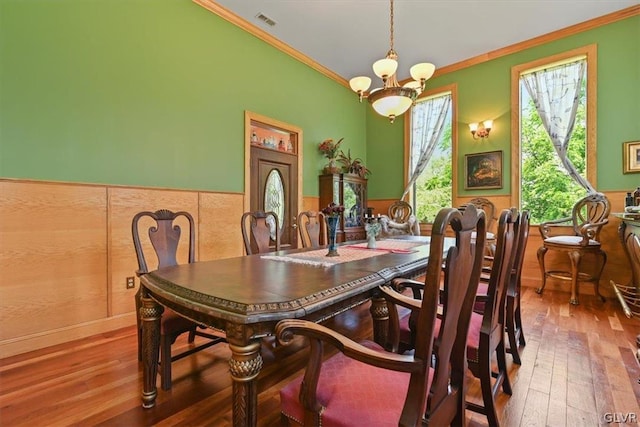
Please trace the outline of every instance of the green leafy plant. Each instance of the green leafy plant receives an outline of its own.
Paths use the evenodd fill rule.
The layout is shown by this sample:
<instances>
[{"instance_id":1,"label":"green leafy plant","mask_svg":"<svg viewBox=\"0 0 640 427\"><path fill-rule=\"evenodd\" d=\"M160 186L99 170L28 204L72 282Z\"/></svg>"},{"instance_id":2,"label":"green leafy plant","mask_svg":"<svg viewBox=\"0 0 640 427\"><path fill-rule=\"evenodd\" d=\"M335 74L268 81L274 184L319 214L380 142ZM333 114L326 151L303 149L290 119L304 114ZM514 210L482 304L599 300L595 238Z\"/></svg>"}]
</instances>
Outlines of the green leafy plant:
<instances>
[{"instance_id":1,"label":"green leafy plant","mask_svg":"<svg viewBox=\"0 0 640 427\"><path fill-rule=\"evenodd\" d=\"M372 173L364 164L360 158L352 158L349 149L346 155L342 150L338 153L337 162L341 164L345 173L355 174L363 178Z\"/></svg>"}]
</instances>

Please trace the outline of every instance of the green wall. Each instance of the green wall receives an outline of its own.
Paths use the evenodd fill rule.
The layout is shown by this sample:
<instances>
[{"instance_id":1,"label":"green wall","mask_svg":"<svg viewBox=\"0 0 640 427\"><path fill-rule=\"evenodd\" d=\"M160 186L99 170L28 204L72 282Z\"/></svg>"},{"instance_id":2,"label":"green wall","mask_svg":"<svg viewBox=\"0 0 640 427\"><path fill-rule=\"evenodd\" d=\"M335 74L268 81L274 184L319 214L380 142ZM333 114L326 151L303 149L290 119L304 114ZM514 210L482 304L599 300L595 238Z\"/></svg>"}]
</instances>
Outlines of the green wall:
<instances>
[{"instance_id":1,"label":"green wall","mask_svg":"<svg viewBox=\"0 0 640 427\"><path fill-rule=\"evenodd\" d=\"M244 110L248 110L304 129L303 195L317 195L317 177L325 163L316 147L322 139L346 137L342 147L366 161L366 104L359 104L350 90L188 0L0 0L0 177L238 192L244 190Z\"/></svg>"},{"instance_id":2,"label":"green wall","mask_svg":"<svg viewBox=\"0 0 640 427\"><path fill-rule=\"evenodd\" d=\"M458 195L465 196L485 194L506 195L510 193L510 113L510 71L513 66L592 44L597 44L598 77L597 108L597 189L603 191L629 190L640 185L640 174L622 174L622 142L640 140L640 15L630 18L454 72L437 77L427 82L427 88L432 89L453 83L457 84L458 104ZM399 197L403 189L403 120L398 120L391 126L375 117L375 113L368 112L367 132L369 165L374 172L370 180L369 199L390 199ZM464 154L495 150L504 150L504 185L503 189L484 192L464 190ZM489 140L481 143L472 139L467 123L480 121L493 118L494 126ZM374 173L384 167L384 177Z\"/></svg>"},{"instance_id":3,"label":"green wall","mask_svg":"<svg viewBox=\"0 0 640 427\"><path fill-rule=\"evenodd\" d=\"M363 159L372 173L369 177L369 199L399 198L403 188L403 118L392 125L371 111L366 102L360 104L350 90L188 0L0 0L0 177L238 192L244 190L244 110L252 111L302 128L304 135L303 194L317 196L317 177L325 162L316 147L324 138L345 138L342 148ZM510 67L596 42L598 46L598 121L597 128L598 190L627 190L639 185L639 174L622 175L622 142L640 139L640 15L429 80L428 89L456 83L458 88L459 195L481 194L463 190L463 154L485 151L504 150L505 176L510 175ZM472 141L467 123L493 117L495 125L488 142ZM511 185L507 178L504 188L490 194L509 194Z\"/></svg>"}]
</instances>

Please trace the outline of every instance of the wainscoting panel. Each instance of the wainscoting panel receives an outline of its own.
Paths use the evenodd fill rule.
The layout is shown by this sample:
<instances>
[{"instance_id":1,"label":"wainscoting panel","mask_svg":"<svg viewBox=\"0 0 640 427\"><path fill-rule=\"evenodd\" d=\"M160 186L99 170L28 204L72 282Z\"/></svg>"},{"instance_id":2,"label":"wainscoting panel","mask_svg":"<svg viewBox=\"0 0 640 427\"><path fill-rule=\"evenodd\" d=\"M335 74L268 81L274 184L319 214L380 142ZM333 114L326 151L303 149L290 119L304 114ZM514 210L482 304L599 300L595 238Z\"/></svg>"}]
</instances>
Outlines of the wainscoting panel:
<instances>
[{"instance_id":1,"label":"wainscoting panel","mask_svg":"<svg viewBox=\"0 0 640 427\"><path fill-rule=\"evenodd\" d=\"M135 272L138 268L131 232L131 221L138 211L164 209L188 211L195 218L197 239L196 260L204 260L243 255L243 248L240 227L240 218L243 211L243 194L215 193L169 189L160 189L4 179L0 179L0 310L0 358L6 357L110 331L135 324L136 318L134 297L139 285ZM187 262L187 244L180 244L178 262ZM126 277L135 277L135 288L126 289ZM150 222L142 224L141 238L146 239ZM153 256L147 262L150 269L157 268L157 259ZM186 230L186 221L179 221L177 225ZM148 239L145 245L151 249Z\"/></svg>"},{"instance_id":2,"label":"wainscoting panel","mask_svg":"<svg viewBox=\"0 0 640 427\"><path fill-rule=\"evenodd\" d=\"M107 212L105 187L67 184L0 181L0 285L0 343L28 335L41 333L107 317Z\"/></svg>"},{"instance_id":3,"label":"wainscoting panel","mask_svg":"<svg viewBox=\"0 0 640 427\"><path fill-rule=\"evenodd\" d=\"M243 212L243 194L213 193L200 193L200 210L199 215L200 219L199 236L199 260L210 260L244 255L240 223Z\"/></svg>"}]
</instances>

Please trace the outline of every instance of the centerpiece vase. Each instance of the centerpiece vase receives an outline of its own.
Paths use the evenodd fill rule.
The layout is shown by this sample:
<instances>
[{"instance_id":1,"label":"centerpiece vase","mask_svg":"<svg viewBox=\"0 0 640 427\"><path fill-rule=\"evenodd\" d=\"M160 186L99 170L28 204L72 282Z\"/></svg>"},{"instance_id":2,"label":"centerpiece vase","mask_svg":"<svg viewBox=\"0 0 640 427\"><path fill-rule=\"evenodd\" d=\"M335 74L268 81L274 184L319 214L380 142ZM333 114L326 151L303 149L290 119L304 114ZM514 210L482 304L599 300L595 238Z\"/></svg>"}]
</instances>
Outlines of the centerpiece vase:
<instances>
[{"instance_id":1,"label":"centerpiece vase","mask_svg":"<svg viewBox=\"0 0 640 427\"><path fill-rule=\"evenodd\" d=\"M337 249L337 228L338 222L340 218L339 216L327 216L326 219L328 235L328 252L325 256L339 256Z\"/></svg>"}]
</instances>

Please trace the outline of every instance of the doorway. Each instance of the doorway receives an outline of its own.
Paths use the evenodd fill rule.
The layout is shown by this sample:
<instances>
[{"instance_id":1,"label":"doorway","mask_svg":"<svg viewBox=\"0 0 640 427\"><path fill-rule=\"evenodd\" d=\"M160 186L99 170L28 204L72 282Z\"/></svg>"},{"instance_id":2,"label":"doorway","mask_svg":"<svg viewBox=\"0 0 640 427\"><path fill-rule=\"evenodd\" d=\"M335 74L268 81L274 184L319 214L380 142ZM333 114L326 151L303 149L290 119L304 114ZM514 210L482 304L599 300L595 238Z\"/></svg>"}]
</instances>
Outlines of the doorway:
<instances>
[{"instance_id":1,"label":"doorway","mask_svg":"<svg viewBox=\"0 0 640 427\"><path fill-rule=\"evenodd\" d=\"M301 160L302 130L292 125L249 112L245 112L245 210L256 211L256 210L273 211L278 215L278 226L280 233L281 249L297 248L298 244L297 225L297 215L302 204L302 176L299 164Z\"/></svg>"}]
</instances>

